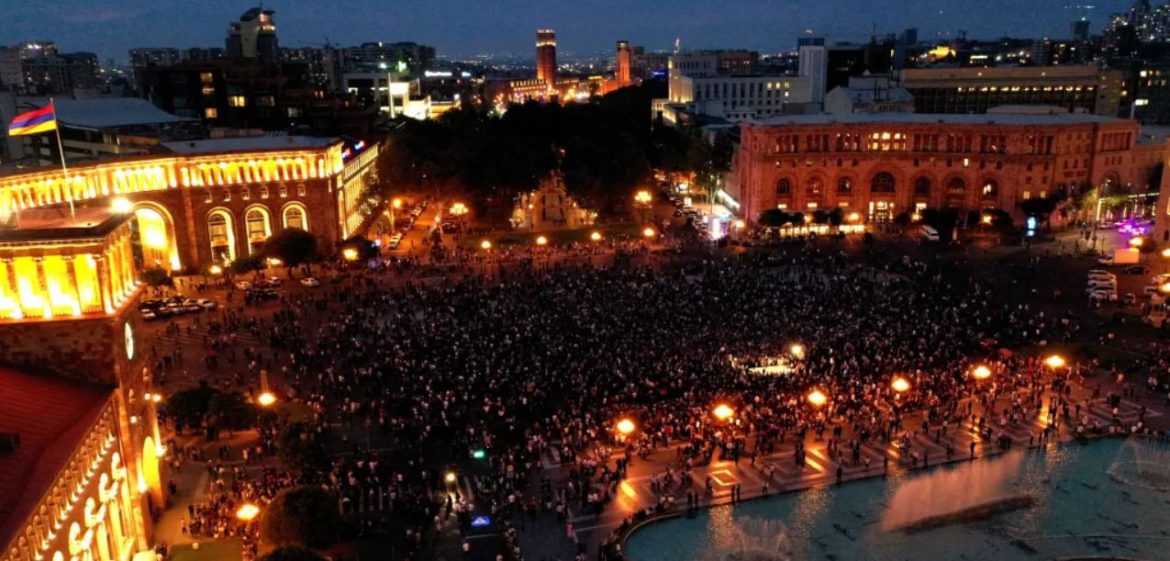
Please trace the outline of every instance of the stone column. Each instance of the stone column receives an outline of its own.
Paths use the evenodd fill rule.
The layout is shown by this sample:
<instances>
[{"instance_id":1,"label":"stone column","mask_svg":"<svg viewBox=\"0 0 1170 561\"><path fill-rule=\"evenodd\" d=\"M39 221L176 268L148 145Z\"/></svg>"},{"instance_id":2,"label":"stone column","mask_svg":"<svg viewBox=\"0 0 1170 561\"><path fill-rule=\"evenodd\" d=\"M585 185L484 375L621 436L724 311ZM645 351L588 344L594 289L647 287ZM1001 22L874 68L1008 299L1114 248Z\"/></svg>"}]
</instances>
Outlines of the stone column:
<instances>
[{"instance_id":1,"label":"stone column","mask_svg":"<svg viewBox=\"0 0 1170 561\"><path fill-rule=\"evenodd\" d=\"M101 255L94 256L96 265L97 283L96 289L99 291L103 312L107 313L112 311L113 307L110 289L111 274L105 257Z\"/></svg>"},{"instance_id":2,"label":"stone column","mask_svg":"<svg viewBox=\"0 0 1170 561\"><path fill-rule=\"evenodd\" d=\"M35 268L39 293L41 297L43 310L42 315L43 318L51 318L53 314L52 309L52 304L48 288L47 278L44 263L44 257L35 257Z\"/></svg>"},{"instance_id":3,"label":"stone column","mask_svg":"<svg viewBox=\"0 0 1170 561\"><path fill-rule=\"evenodd\" d=\"M63 259L67 259L66 268L66 272L67 278L72 288L76 303L75 311L77 315L84 313L83 304L79 287L76 265L76 255L61 256Z\"/></svg>"}]
</instances>

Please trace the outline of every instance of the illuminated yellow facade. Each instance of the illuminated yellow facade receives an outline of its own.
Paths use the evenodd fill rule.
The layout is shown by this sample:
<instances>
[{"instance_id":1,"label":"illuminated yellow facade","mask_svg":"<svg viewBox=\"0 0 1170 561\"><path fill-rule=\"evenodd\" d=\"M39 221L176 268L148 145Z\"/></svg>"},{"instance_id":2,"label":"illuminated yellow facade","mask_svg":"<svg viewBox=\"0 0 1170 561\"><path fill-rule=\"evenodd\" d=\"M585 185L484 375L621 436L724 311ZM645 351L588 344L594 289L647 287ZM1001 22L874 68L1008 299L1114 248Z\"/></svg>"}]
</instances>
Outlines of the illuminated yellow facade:
<instances>
[{"instance_id":1,"label":"illuminated yellow facade","mask_svg":"<svg viewBox=\"0 0 1170 561\"><path fill-rule=\"evenodd\" d=\"M342 146L338 143L323 149L188 156L149 157L139 160L104 163L69 168L68 181L59 169L53 169L0 177L0 221L6 220L11 213L19 210L113 196L183 188L244 185L259 183L327 178L340 173L343 169Z\"/></svg>"},{"instance_id":2,"label":"illuminated yellow facade","mask_svg":"<svg viewBox=\"0 0 1170 561\"><path fill-rule=\"evenodd\" d=\"M51 319L57 317L77 317L93 314L112 314L133 294L138 284L131 244L131 230L128 218L110 217L119 223L114 227L83 230L85 236L42 240L32 236L7 236L0 232L0 319Z\"/></svg>"}]
</instances>

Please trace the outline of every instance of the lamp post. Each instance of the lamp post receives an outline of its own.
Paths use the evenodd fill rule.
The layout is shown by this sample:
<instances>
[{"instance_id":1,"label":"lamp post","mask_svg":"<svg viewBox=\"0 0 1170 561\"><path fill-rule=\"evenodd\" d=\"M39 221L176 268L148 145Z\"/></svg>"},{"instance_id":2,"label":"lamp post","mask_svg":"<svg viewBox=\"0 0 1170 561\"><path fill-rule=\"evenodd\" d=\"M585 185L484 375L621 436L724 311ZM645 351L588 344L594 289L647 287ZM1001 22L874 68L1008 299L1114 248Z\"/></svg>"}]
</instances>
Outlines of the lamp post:
<instances>
[{"instance_id":1,"label":"lamp post","mask_svg":"<svg viewBox=\"0 0 1170 561\"><path fill-rule=\"evenodd\" d=\"M992 373L991 369L985 365L977 365L971 372L971 376L978 381L988 380L991 377Z\"/></svg>"},{"instance_id":2,"label":"lamp post","mask_svg":"<svg viewBox=\"0 0 1170 561\"><path fill-rule=\"evenodd\" d=\"M646 223L646 214L651 208L653 197L651 193L647 190L643 189L638 191L635 195L634 199L636 204L639 209L641 217L641 223Z\"/></svg>"},{"instance_id":3,"label":"lamp post","mask_svg":"<svg viewBox=\"0 0 1170 561\"><path fill-rule=\"evenodd\" d=\"M268 373L266 369L260 369L260 392L257 397L257 403L263 407L270 407L276 403L277 399L275 395L269 388Z\"/></svg>"},{"instance_id":4,"label":"lamp post","mask_svg":"<svg viewBox=\"0 0 1170 561\"><path fill-rule=\"evenodd\" d=\"M813 389L807 396L807 401L814 407L819 409L825 405L828 401L828 396L819 389Z\"/></svg>"},{"instance_id":5,"label":"lamp post","mask_svg":"<svg viewBox=\"0 0 1170 561\"><path fill-rule=\"evenodd\" d=\"M735 415L734 409L730 406L724 403L717 404L712 411L713 416L720 421L726 421Z\"/></svg>"},{"instance_id":6,"label":"lamp post","mask_svg":"<svg viewBox=\"0 0 1170 561\"><path fill-rule=\"evenodd\" d=\"M895 393L899 395L911 390L911 385L907 379L901 376L896 376L891 383L891 387Z\"/></svg>"},{"instance_id":7,"label":"lamp post","mask_svg":"<svg viewBox=\"0 0 1170 561\"><path fill-rule=\"evenodd\" d=\"M260 512L260 508L256 505L252 503L243 503L238 508L235 514L237 519L245 523L249 523L256 519Z\"/></svg>"},{"instance_id":8,"label":"lamp post","mask_svg":"<svg viewBox=\"0 0 1170 561\"><path fill-rule=\"evenodd\" d=\"M392 231L396 229L396 216L397 210L401 209L403 204L402 198L397 198L392 199L390 207L390 217Z\"/></svg>"}]
</instances>

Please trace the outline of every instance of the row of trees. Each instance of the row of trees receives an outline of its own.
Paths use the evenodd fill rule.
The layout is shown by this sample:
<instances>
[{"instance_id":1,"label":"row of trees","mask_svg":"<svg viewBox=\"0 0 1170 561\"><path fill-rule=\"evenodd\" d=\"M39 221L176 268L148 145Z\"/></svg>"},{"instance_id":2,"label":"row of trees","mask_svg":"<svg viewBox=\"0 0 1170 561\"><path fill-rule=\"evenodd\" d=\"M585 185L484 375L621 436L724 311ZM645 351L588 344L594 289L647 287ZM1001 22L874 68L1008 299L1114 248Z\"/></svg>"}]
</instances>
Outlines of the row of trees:
<instances>
[{"instance_id":1,"label":"row of trees","mask_svg":"<svg viewBox=\"0 0 1170 561\"><path fill-rule=\"evenodd\" d=\"M655 82L641 86L624 88L599 99L584 103L512 105L500 116L487 108L467 105L434 121L403 120L379 155L377 174L383 196L395 192L417 192L435 196L462 196L478 210L478 216L501 222L507 219L515 194L533 188L555 168L563 170L569 192L584 204L603 213L619 211L634 189L647 186L655 170L695 172L699 181L710 182L726 169L731 150L730 142L708 143L698 133L651 124L651 98L664 95L664 83Z\"/></svg>"}]
</instances>

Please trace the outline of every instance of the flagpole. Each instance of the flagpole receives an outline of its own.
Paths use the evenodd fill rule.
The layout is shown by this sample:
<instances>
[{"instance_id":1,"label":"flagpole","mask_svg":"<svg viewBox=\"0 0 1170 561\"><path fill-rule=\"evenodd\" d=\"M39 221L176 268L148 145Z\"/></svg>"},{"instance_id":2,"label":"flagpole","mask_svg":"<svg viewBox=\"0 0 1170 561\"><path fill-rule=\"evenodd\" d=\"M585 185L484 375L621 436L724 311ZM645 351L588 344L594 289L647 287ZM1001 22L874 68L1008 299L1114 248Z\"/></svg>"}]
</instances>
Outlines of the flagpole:
<instances>
[{"instance_id":1,"label":"flagpole","mask_svg":"<svg viewBox=\"0 0 1170 561\"><path fill-rule=\"evenodd\" d=\"M71 217L75 219L76 215L71 182L69 177L63 145L60 133L60 123L56 116L55 107L55 101L50 97L50 105L53 113L54 127L65 184L65 189L71 213Z\"/></svg>"}]
</instances>

